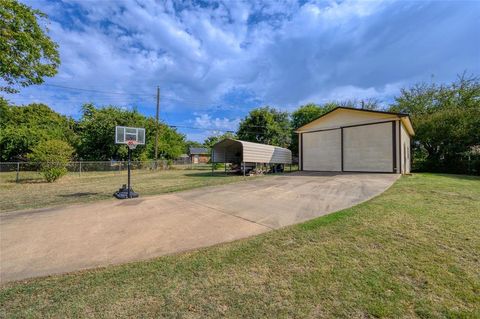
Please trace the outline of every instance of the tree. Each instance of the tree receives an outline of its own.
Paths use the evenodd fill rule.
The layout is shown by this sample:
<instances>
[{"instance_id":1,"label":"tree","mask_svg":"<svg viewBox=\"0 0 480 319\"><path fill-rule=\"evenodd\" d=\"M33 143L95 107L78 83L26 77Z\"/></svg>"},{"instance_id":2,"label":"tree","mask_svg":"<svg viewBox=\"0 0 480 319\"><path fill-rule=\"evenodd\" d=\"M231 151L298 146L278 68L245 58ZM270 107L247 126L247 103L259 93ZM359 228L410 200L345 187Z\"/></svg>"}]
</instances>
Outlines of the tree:
<instances>
[{"instance_id":1,"label":"tree","mask_svg":"<svg viewBox=\"0 0 480 319\"><path fill-rule=\"evenodd\" d=\"M311 103L299 107L299 108L292 113L291 119L292 133L292 137L291 150L293 154L298 154L298 136L294 131L304 125L316 119L322 115L338 106L334 103L329 103L322 105L318 105Z\"/></svg>"},{"instance_id":2,"label":"tree","mask_svg":"<svg viewBox=\"0 0 480 319\"><path fill-rule=\"evenodd\" d=\"M9 105L5 99L0 98L0 160L5 161L9 161L26 160L28 155L36 146L40 142L52 139L62 140L75 147L78 141L75 131L76 124L73 119L67 117L59 114L43 104L32 104L25 106L19 106Z\"/></svg>"},{"instance_id":3,"label":"tree","mask_svg":"<svg viewBox=\"0 0 480 319\"><path fill-rule=\"evenodd\" d=\"M97 108L92 104L85 104L82 108L82 117L78 123L80 142L78 151L81 158L85 160L100 160L123 159L127 158L128 148L124 145L119 145L115 144L115 126L121 126L144 127L145 121L145 117L135 110L131 111L122 109L115 106L109 106L102 108ZM145 147L137 147L132 153L132 158L136 159L140 159L142 154L145 150ZM146 140L149 141L148 134L152 134L151 129L146 129Z\"/></svg>"},{"instance_id":4,"label":"tree","mask_svg":"<svg viewBox=\"0 0 480 319\"><path fill-rule=\"evenodd\" d=\"M176 129L170 127L163 123L159 123L158 147L158 151L159 157L164 159L171 160L179 158L181 154L183 154L186 146L185 135L177 132ZM154 158L155 142L154 134L155 122L154 118L148 118L145 126L147 131L147 136L150 136L149 140L147 140L147 150L149 158Z\"/></svg>"},{"instance_id":5,"label":"tree","mask_svg":"<svg viewBox=\"0 0 480 319\"><path fill-rule=\"evenodd\" d=\"M407 113L411 115L416 134L413 146L413 156L415 168L429 171L464 172L462 157L473 148L480 145L480 82L478 78L461 75L457 81L448 85L426 84L419 84L407 89L402 89L400 95L391 106L391 111Z\"/></svg>"},{"instance_id":6,"label":"tree","mask_svg":"<svg viewBox=\"0 0 480 319\"><path fill-rule=\"evenodd\" d=\"M268 106L252 110L240 123L237 135L239 139L254 142L285 147L289 147L291 140L291 130L289 116L289 112L282 112Z\"/></svg>"},{"instance_id":7,"label":"tree","mask_svg":"<svg viewBox=\"0 0 480 319\"><path fill-rule=\"evenodd\" d=\"M222 140L227 139L235 139L237 138L235 134L231 132L226 132L222 134L215 134L210 136L205 139L203 145L209 149L211 149L213 146L215 144Z\"/></svg>"},{"instance_id":8,"label":"tree","mask_svg":"<svg viewBox=\"0 0 480 319\"><path fill-rule=\"evenodd\" d=\"M145 147L138 147L132 151L132 158L136 160L145 160L149 158L154 158L155 130L155 120L152 118L148 118L141 114L136 109L130 110L125 110L119 107L113 106L109 106L102 108L97 108L92 104L87 104L82 107L82 116L78 124L79 135L80 137L79 154L82 159L93 160L97 160L126 159L128 152L126 145L116 145L114 133L116 126L144 127L146 131L146 143ZM175 130L160 122L159 127L158 151L161 157L168 159L174 159L181 155L185 147L185 136L179 133Z\"/></svg>"},{"instance_id":9,"label":"tree","mask_svg":"<svg viewBox=\"0 0 480 319\"><path fill-rule=\"evenodd\" d=\"M60 61L58 49L58 45L47 35L48 29L44 26L39 25L39 21L43 22L47 18L45 14L38 10L35 10L14 0L0 0L0 75L7 86L0 86L0 91L4 91L10 93L14 93L19 91L13 86L18 85L25 87L34 84L40 84L44 82L43 77L53 77L57 72Z\"/></svg>"},{"instance_id":10,"label":"tree","mask_svg":"<svg viewBox=\"0 0 480 319\"><path fill-rule=\"evenodd\" d=\"M43 141L36 145L28 157L32 161L38 163L41 171L48 183L49 182L53 182L67 173L67 164L71 159L74 150L69 144L64 141L52 139L52 140Z\"/></svg>"}]
</instances>

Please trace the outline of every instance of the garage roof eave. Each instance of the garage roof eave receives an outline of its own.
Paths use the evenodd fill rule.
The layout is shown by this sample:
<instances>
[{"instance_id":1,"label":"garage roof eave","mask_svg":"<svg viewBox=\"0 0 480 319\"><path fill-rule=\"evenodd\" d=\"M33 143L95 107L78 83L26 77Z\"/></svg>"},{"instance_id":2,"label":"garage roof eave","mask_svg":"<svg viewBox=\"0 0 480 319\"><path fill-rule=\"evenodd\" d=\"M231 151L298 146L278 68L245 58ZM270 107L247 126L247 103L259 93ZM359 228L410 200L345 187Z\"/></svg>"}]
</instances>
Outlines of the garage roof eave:
<instances>
[{"instance_id":1,"label":"garage roof eave","mask_svg":"<svg viewBox=\"0 0 480 319\"><path fill-rule=\"evenodd\" d=\"M348 107L336 107L330 111L325 113L319 117L303 125L295 130L294 132L298 134L301 133L305 133L310 131L307 127L311 124L323 118L327 115L336 111L341 110L353 111L373 113L379 114L392 115L397 117L401 119L407 129L408 133L412 136L415 134L411 120L409 114L403 113L392 112L384 111L372 110L360 109ZM331 129L342 127L340 126L336 127L332 127Z\"/></svg>"},{"instance_id":2,"label":"garage roof eave","mask_svg":"<svg viewBox=\"0 0 480 319\"><path fill-rule=\"evenodd\" d=\"M402 121L406 128L406 129L410 135L410 136L414 136L415 135L415 131L414 131L412 122L409 115L406 115L401 117L401 121Z\"/></svg>"}]
</instances>

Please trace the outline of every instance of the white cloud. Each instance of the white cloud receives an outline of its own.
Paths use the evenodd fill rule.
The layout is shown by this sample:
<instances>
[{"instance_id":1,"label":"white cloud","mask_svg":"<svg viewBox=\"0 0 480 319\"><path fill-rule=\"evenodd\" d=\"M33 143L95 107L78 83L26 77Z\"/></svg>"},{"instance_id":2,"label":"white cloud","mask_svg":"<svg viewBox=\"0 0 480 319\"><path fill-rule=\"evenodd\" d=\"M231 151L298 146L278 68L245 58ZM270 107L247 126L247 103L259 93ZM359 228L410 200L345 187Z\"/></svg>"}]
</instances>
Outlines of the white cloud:
<instances>
[{"instance_id":1,"label":"white cloud","mask_svg":"<svg viewBox=\"0 0 480 319\"><path fill-rule=\"evenodd\" d=\"M222 118L213 118L208 114L196 114L197 115L195 118L194 123L196 127L201 128L215 130L221 130L226 131L230 130L235 131L238 127L240 120L239 118L234 119Z\"/></svg>"},{"instance_id":2,"label":"white cloud","mask_svg":"<svg viewBox=\"0 0 480 319\"><path fill-rule=\"evenodd\" d=\"M327 93L314 94L300 101L299 104L302 105L309 103L323 103L336 101L357 100L362 100L375 99L379 101L388 101L394 95L398 93L402 87L404 87L405 83L400 82L396 83L392 83L378 88L374 87L368 87L364 88L350 85L337 87ZM294 108L299 105L296 104L291 106Z\"/></svg>"},{"instance_id":3,"label":"white cloud","mask_svg":"<svg viewBox=\"0 0 480 319\"><path fill-rule=\"evenodd\" d=\"M62 62L59 74L48 82L67 86L152 95L139 97L56 90L43 86L26 89L11 99L21 101L43 101L63 112L75 115L82 103L88 101L126 105L139 104L146 113L154 111L156 85L162 89L161 110L175 121L175 115L188 113L194 125L231 129L248 110L244 104L252 105L247 99L282 108L292 108L305 102L321 102L334 99L385 98L398 93L400 87L421 80L428 80L433 73L438 81L449 80L465 70L480 73L480 48L472 39L479 38L478 2L421 2L387 1L310 1L304 4L294 0L276 1L240 1L208 2L206 6L170 1L94 1L79 0L66 3L34 0L29 5L49 13L51 36L59 44ZM227 106L220 115L209 113L213 106ZM239 91L249 93L244 99L229 99Z\"/></svg>"}]
</instances>

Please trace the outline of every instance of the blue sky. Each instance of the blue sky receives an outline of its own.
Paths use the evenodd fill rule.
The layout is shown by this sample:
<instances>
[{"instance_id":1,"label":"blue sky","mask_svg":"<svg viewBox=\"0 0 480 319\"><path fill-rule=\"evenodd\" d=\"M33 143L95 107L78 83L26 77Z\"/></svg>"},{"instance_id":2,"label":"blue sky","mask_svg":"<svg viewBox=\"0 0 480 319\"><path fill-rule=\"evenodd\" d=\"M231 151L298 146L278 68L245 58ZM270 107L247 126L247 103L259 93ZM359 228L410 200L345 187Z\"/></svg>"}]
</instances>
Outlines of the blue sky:
<instances>
[{"instance_id":1,"label":"blue sky","mask_svg":"<svg viewBox=\"0 0 480 319\"><path fill-rule=\"evenodd\" d=\"M161 119L167 123L199 128L195 129L180 129L189 139L201 141L215 130L235 130L240 120L254 107L266 105L290 111L307 102L322 103L335 100L376 98L387 105L401 88L423 81L449 82L465 71L470 74L480 75L480 1L250 1L232 0L221 2L199 1L107 1L103 0L57 1L32 0L23 2L48 14L50 35L59 45L62 63L57 76L46 80L46 85L24 88L19 94L7 96L14 103L44 102L63 114L78 117L81 105L89 101L99 106L111 104L129 108L136 106L145 115L154 115L156 85L161 87ZM114 94L65 89L61 86L120 93Z\"/></svg>"}]
</instances>

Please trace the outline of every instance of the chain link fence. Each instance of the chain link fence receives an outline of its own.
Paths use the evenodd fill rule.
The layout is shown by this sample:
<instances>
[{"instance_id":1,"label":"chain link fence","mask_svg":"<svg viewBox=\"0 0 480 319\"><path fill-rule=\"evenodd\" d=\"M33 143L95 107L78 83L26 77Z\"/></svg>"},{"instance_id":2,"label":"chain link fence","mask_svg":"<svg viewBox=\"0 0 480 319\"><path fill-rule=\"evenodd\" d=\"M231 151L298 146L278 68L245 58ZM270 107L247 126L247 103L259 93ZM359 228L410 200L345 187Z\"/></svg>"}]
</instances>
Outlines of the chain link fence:
<instances>
[{"instance_id":1,"label":"chain link fence","mask_svg":"<svg viewBox=\"0 0 480 319\"><path fill-rule=\"evenodd\" d=\"M115 174L120 174L127 171L128 161L73 161L67 163L65 166L70 176L76 176L80 177L91 172L101 172ZM153 171L175 169L198 170L212 170L212 164L194 164L188 159L171 160L145 161L131 161L131 170L141 170L146 172ZM26 162L0 162L0 174L1 178L18 182L22 180L31 179L39 174L41 165L40 163Z\"/></svg>"}]
</instances>

